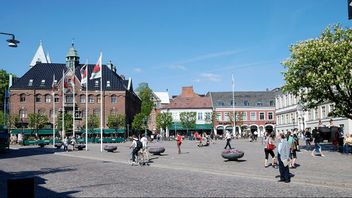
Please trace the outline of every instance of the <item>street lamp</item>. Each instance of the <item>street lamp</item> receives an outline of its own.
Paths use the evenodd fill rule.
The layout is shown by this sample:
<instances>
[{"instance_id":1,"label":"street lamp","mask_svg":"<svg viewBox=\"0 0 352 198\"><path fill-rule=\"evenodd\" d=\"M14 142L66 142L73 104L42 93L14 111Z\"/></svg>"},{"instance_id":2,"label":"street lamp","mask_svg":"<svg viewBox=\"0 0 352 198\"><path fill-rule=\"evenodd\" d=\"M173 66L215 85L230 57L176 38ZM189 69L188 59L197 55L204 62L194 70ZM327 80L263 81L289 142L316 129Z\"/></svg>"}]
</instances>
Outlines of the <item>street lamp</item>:
<instances>
[{"instance_id":1,"label":"street lamp","mask_svg":"<svg viewBox=\"0 0 352 198\"><path fill-rule=\"evenodd\" d=\"M0 32L0 34L12 36L11 37L10 39L7 39L8 45L10 47L17 47L17 44L21 42L15 39L15 35L10 33L8 33Z\"/></svg>"}]
</instances>

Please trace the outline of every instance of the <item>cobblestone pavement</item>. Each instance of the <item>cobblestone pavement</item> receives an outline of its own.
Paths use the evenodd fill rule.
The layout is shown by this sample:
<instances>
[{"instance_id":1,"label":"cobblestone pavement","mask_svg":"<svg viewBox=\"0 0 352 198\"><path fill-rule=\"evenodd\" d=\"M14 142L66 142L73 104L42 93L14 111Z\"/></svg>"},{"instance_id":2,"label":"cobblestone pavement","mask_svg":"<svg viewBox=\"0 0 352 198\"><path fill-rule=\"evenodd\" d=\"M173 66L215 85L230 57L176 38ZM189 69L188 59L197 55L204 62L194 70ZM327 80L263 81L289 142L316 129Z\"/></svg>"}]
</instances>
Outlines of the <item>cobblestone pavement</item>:
<instances>
[{"instance_id":1,"label":"cobblestone pavement","mask_svg":"<svg viewBox=\"0 0 352 198\"><path fill-rule=\"evenodd\" d=\"M219 140L212 143L207 147L197 147L195 141L184 141L181 147L182 154L177 154L176 142L166 141L155 143L149 143L150 146L163 146L167 150L160 156L151 156L152 163L148 166L129 166L128 161L131 152L129 148L130 142L114 144L118 147L117 152L109 153L105 151L100 152L100 144L88 144L88 151L78 151L64 152L50 147L40 148L35 146L27 147L12 146L10 151L4 154L0 154L0 197L6 197L7 193L6 181L8 177L21 176L34 176L38 185L35 194L39 197L57 196L92 197L142 196L163 197L235 196L260 197L264 196L277 197L287 196L344 197L352 196L352 156L326 151L324 157L312 157L310 152L303 149L298 154L298 167L289 171L295 175L289 184L277 182L278 169L264 167L264 157L263 146L259 139L257 143L242 139L231 141L232 146L245 152L244 157L237 161L226 161L220 155L226 142Z\"/></svg>"}]
</instances>

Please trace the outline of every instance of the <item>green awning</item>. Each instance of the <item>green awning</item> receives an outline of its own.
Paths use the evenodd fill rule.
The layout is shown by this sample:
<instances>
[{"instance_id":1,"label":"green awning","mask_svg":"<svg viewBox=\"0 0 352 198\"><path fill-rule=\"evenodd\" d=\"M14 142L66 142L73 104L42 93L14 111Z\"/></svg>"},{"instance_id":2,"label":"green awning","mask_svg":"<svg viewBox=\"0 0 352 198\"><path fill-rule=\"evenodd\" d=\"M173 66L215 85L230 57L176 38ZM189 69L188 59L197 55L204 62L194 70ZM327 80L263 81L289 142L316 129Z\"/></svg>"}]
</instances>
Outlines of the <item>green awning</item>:
<instances>
[{"instance_id":1,"label":"green awning","mask_svg":"<svg viewBox=\"0 0 352 198\"><path fill-rule=\"evenodd\" d=\"M11 134L17 135L15 134L23 133L25 135L31 135L34 130L32 129L12 129L11 132Z\"/></svg>"},{"instance_id":2,"label":"green awning","mask_svg":"<svg viewBox=\"0 0 352 198\"><path fill-rule=\"evenodd\" d=\"M39 133L37 134L40 135L51 135L53 134L53 130L51 129L42 129L38 130L38 132L36 130L32 129L12 129L11 132L11 134L17 135L15 134L23 133L25 135L34 135L35 133ZM59 130L56 130L56 134L58 131Z\"/></svg>"},{"instance_id":3,"label":"green awning","mask_svg":"<svg viewBox=\"0 0 352 198\"><path fill-rule=\"evenodd\" d=\"M189 128L188 130L210 130L212 129L212 125L210 124L197 124L196 123L195 128ZM173 131L176 130L187 130L187 129L182 126L180 122L175 122L177 123L172 123L168 128Z\"/></svg>"},{"instance_id":4,"label":"green awning","mask_svg":"<svg viewBox=\"0 0 352 198\"><path fill-rule=\"evenodd\" d=\"M118 133L124 133L127 131L124 129L117 129L119 130L111 129L103 129L103 133L105 134L109 134L113 133L111 134ZM92 129L94 130L88 129L88 134L100 134L101 130L100 132L100 129ZM83 133L85 133L85 129L84 129L80 131Z\"/></svg>"}]
</instances>

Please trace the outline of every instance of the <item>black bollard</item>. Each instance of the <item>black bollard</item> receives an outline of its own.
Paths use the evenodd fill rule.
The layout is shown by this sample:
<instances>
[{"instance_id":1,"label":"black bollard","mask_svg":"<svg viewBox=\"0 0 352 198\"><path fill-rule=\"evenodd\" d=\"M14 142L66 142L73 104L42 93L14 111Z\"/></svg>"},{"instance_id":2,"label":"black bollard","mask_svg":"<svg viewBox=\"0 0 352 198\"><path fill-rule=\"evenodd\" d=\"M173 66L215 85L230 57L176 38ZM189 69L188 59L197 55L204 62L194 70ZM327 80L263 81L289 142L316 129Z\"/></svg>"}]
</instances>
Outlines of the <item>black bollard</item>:
<instances>
[{"instance_id":1,"label":"black bollard","mask_svg":"<svg viewBox=\"0 0 352 198\"><path fill-rule=\"evenodd\" d=\"M34 177L27 177L23 178L9 178L7 184L8 194L8 198L19 197L34 198Z\"/></svg>"}]
</instances>

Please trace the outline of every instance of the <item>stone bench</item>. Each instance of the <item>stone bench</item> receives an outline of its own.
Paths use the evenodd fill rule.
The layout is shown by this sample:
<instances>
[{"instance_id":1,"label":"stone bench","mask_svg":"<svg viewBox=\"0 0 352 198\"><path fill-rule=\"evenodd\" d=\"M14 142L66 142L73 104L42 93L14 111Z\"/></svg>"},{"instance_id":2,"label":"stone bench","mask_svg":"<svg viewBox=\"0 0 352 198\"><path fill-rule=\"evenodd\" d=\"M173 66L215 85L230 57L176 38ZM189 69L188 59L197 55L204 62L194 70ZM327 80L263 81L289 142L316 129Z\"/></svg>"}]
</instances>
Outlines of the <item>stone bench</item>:
<instances>
[{"instance_id":1,"label":"stone bench","mask_svg":"<svg viewBox=\"0 0 352 198\"><path fill-rule=\"evenodd\" d=\"M82 150L87 146L83 144L78 144L73 147L76 148L78 150Z\"/></svg>"},{"instance_id":2,"label":"stone bench","mask_svg":"<svg viewBox=\"0 0 352 198\"><path fill-rule=\"evenodd\" d=\"M230 161L236 160L243 157L244 156L244 152L236 149L228 149L224 150L221 154L222 157Z\"/></svg>"},{"instance_id":3,"label":"stone bench","mask_svg":"<svg viewBox=\"0 0 352 198\"><path fill-rule=\"evenodd\" d=\"M117 146L111 145L105 145L104 148L105 151L110 152L115 152L113 151L117 150Z\"/></svg>"},{"instance_id":4,"label":"stone bench","mask_svg":"<svg viewBox=\"0 0 352 198\"><path fill-rule=\"evenodd\" d=\"M154 155L159 155L164 152L165 152L165 148L163 147L149 147L149 153L153 154Z\"/></svg>"}]
</instances>

